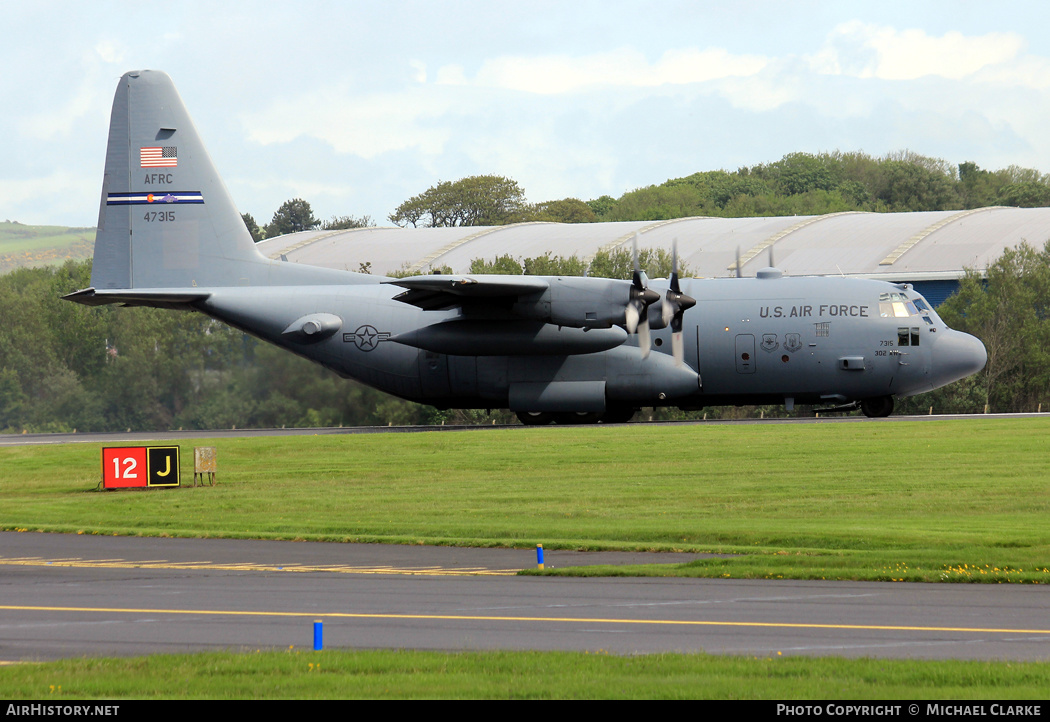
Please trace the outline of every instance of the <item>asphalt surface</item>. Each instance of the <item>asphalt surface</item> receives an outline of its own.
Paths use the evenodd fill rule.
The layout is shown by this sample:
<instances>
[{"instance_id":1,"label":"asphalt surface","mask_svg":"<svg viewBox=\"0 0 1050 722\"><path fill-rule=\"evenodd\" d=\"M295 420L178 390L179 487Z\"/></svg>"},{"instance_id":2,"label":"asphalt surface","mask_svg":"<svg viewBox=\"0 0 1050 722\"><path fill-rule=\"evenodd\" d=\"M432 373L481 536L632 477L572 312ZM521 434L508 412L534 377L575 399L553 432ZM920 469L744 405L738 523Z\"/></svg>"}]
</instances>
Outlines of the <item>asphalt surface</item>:
<instances>
[{"instance_id":1,"label":"asphalt surface","mask_svg":"<svg viewBox=\"0 0 1050 722\"><path fill-rule=\"evenodd\" d=\"M672 651L759 655L832 655L856 657L1044 660L1050 658L1050 593L1042 586L613 578L566 578L514 576L516 570L536 567L535 551L227 540L159 539L0 532L0 661L41 660L73 656L126 655L225 649L311 648L314 621L323 621L325 648L357 648L589 650L624 654ZM684 560L698 555L546 551L546 566Z\"/></svg>"}]
</instances>

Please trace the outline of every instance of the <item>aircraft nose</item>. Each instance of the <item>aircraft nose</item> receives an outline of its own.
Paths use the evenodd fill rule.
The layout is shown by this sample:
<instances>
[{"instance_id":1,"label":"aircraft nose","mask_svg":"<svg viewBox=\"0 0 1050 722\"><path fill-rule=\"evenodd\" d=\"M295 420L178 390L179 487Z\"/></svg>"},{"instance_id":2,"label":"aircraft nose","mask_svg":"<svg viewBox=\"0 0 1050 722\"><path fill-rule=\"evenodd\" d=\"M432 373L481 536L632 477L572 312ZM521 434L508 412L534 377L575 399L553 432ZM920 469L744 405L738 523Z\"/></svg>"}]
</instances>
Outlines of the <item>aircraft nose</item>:
<instances>
[{"instance_id":1,"label":"aircraft nose","mask_svg":"<svg viewBox=\"0 0 1050 722\"><path fill-rule=\"evenodd\" d=\"M986 366L987 352L982 342L974 336L945 328L945 333L939 337L935 345L932 371L936 381L935 386L941 386L977 373Z\"/></svg>"}]
</instances>

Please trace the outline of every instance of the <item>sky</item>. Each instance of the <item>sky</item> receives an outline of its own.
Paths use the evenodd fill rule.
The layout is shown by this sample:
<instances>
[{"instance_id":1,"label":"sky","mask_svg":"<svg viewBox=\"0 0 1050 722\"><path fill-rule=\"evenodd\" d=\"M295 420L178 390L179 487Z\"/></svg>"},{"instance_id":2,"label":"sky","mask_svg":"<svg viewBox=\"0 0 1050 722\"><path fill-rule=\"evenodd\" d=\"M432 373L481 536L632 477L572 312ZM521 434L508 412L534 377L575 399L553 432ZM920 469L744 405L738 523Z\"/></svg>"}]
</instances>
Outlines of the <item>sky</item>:
<instances>
[{"instance_id":1,"label":"sky","mask_svg":"<svg viewBox=\"0 0 1050 722\"><path fill-rule=\"evenodd\" d=\"M171 75L239 209L265 225L285 199L309 200L317 218L368 215L382 226L398 204L441 181L491 173L516 179L530 201L610 196L697 172L770 163L791 152L862 151L877 157L903 150L992 170L1014 165L1050 173L1050 2L752 0L748 2L445 0L195 2L135 4L0 0L5 39L0 51L0 218L30 224L93 226L97 219L110 109L118 78L128 70L155 68Z\"/></svg>"}]
</instances>

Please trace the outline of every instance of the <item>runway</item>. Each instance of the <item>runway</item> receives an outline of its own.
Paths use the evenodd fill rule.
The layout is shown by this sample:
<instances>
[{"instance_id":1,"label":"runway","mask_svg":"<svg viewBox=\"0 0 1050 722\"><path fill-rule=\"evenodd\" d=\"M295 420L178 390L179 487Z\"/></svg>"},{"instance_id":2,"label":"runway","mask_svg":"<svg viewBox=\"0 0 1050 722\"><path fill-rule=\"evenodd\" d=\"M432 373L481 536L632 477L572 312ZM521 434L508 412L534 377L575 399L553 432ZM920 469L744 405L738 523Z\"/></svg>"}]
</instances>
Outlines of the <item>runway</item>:
<instances>
[{"instance_id":1,"label":"runway","mask_svg":"<svg viewBox=\"0 0 1050 722\"><path fill-rule=\"evenodd\" d=\"M516 570L535 566L535 550L477 549L226 540L166 539L0 532L0 661L43 660L74 656L129 655L206 650L311 647L314 620L323 621L325 648L500 649L581 650L626 654L672 651L757 655L830 655L854 657L1043 660L1050 658L1050 596L1043 587L1030 585L867 583L773 580L568 578L513 576ZM547 566L679 560L698 556L546 551Z\"/></svg>"}]
</instances>

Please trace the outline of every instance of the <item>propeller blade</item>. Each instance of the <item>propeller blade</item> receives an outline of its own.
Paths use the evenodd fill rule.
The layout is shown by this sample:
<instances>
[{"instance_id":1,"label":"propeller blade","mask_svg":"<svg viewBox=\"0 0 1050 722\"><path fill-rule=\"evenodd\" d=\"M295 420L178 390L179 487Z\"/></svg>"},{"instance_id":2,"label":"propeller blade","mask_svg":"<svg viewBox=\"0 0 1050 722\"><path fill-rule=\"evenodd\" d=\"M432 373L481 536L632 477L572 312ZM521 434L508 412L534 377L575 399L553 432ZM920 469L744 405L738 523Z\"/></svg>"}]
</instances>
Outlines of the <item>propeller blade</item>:
<instances>
[{"instance_id":1,"label":"propeller blade","mask_svg":"<svg viewBox=\"0 0 1050 722\"><path fill-rule=\"evenodd\" d=\"M675 364L680 367L684 364L684 343L682 331L676 331L672 333L672 353Z\"/></svg>"},{"instance_id":2,"label":"propeller blade","mask_svg":"<svg viewBox=\"0 0 1050 722\"><path fill-rule=\"evenodd\" d=\"M638 236L636 232L633 242L633 265L632 284L629 300L625 308L625 329L630 333L639 333L639 345L643 359L648 357L651 349L651 337L649 319L649 307L661 299L661 295L647 287L648 280L645 273L640 269L638 250Z\"/></svg>"},{"instance_id":3,"label":"propeller blade","mask_svg":"<svg viewBox=\"0 0 1050 722\"><path fill-rule=\"evenodd\" d=\"M670 289L676 293L680 293L680 289L678 277L677 239L674 237L672 245L672 271L670 279Z\"/></svg>"},{"instance_id":4,"label":"propeller blade","mask_svg":"<svg viewBox=\"0 0 1050 722\"><path fill-rule=\"evenodd\" d=\"M625 309L626 327L627 332L633 334L637 330L640 318L640 315L637 307L634 302L630 302Z\"/></svg>"},{"instance_id":5,"label":"propeller blade","mask_svg":"<svg viewBox=\"0 0 1050 722\"><path fill-rule=\"evenodd\" d=\"M742 278L741 255L739 246L737 246L736 251L736 278Z\"/></svg>"},{"instance_id":6,"label":"propeller blade","mask_svg":"<svg viewBox=\"0 0 1050 722\"><path fill-rule=\"evenodd\" d=\"M678 274L677 247L677 237L672 242L672 269L670 277L669 289L664 298L661 310L661 317L664 328L670 323L679 310L679 305L678 300L682 296L679 283Z\"/></svg>"},{"instance_id":7,"label":"propeller blade","mask_svg":"<svg viewBox=\"0 0 1050 722\"><path fill-rule=\"evenodd\" d=\"M640 270L638 252L638 242L639 236L637 232L633 236L632 247L633 271L632 277L634 286L639 289L643 289L645 285Z\"/></svg>"}]
</instances>

